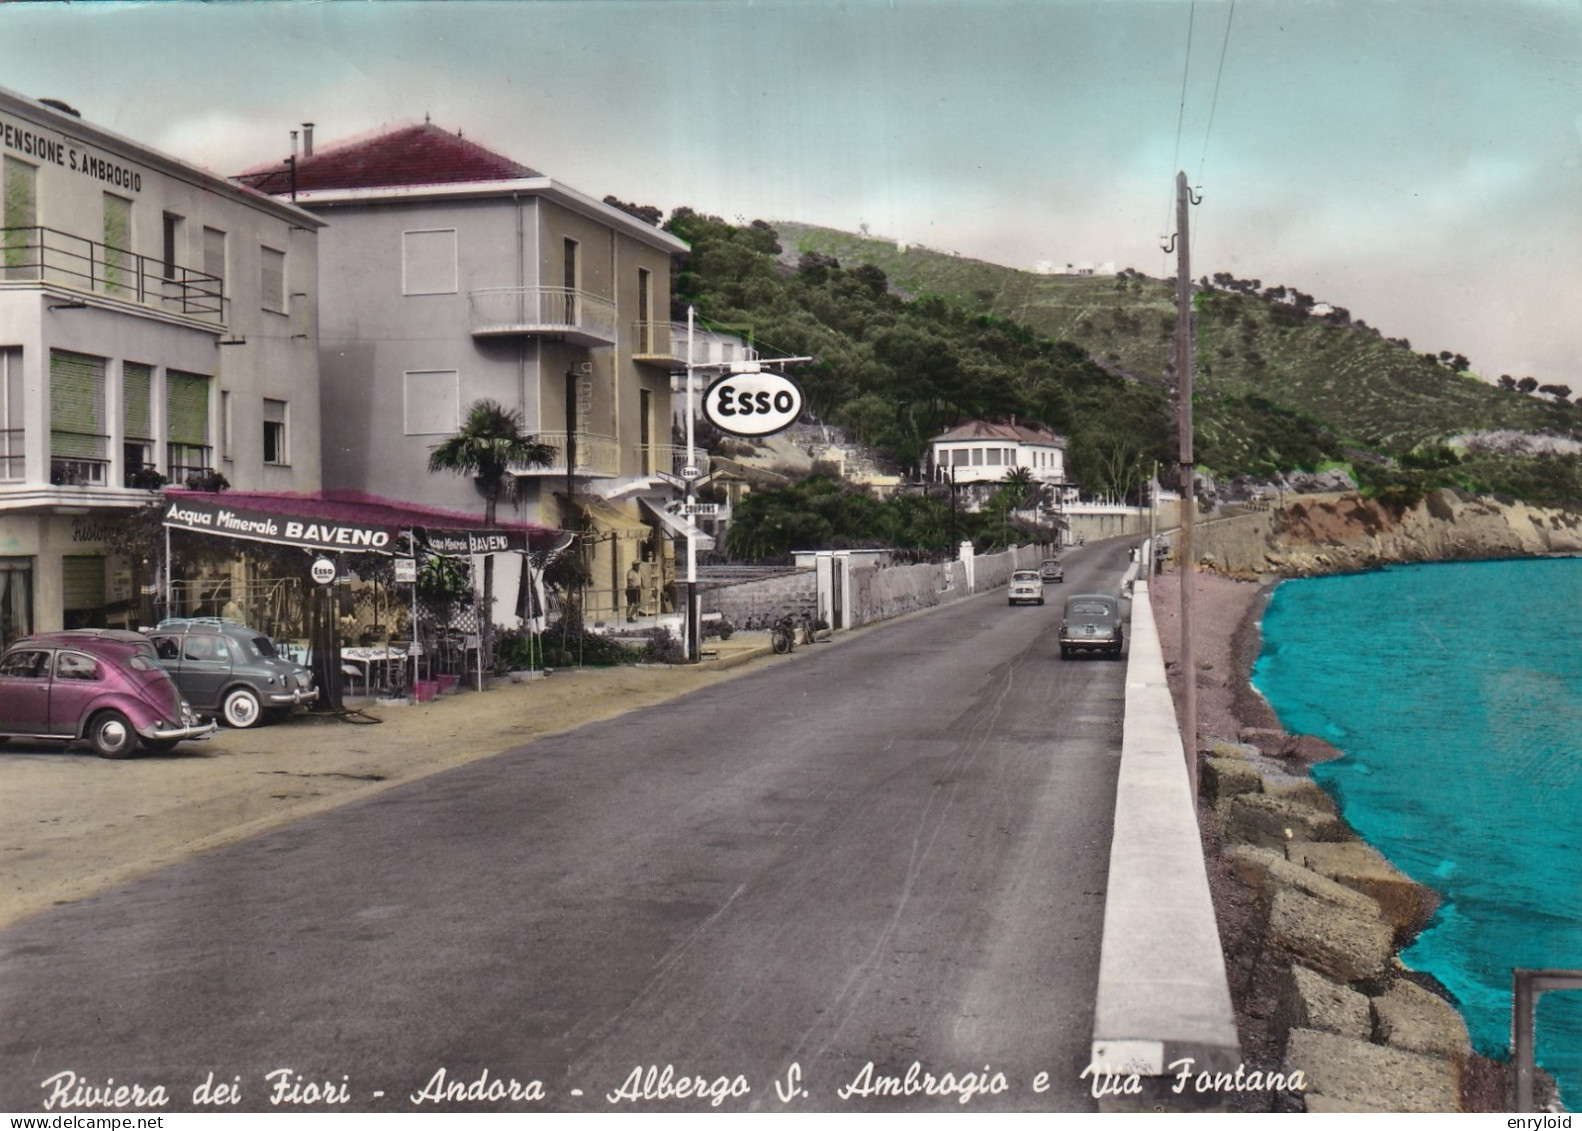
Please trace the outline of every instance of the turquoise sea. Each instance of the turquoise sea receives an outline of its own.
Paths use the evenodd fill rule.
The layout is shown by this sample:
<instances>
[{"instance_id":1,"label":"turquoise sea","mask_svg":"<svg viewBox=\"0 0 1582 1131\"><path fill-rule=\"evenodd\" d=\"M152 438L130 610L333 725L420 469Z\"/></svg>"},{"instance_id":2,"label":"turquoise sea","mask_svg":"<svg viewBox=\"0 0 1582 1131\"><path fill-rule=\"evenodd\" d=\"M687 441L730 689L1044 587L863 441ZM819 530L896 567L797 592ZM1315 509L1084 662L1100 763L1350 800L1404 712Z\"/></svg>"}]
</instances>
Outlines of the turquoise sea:
<instances>
[{"instance_id":1,"label":"turquoise sea","mask_svg":"<svg viewBox=\"0 0 1582 1131\"><path fill-rule=\"evenodd\" d=\"M1411 968L1434 975L1457 999L1479 1053L1508 1059L1513 967L1582 969L1582 561L1577 558L1397 566L1382 571L1284 582L1274 591L1262 622L1263 648L1253 680L1288 730L1323 737L1345 756L1314 768L1314 777L1335 797L1350 824L1406 874L1439 892L1444 901L1432 923L1402 956ZM1566 1108L1582 1111L1582 990L1544 994L1537 1013L1537 1060L1559 1079Z\"/></svg>"}]
</instances>

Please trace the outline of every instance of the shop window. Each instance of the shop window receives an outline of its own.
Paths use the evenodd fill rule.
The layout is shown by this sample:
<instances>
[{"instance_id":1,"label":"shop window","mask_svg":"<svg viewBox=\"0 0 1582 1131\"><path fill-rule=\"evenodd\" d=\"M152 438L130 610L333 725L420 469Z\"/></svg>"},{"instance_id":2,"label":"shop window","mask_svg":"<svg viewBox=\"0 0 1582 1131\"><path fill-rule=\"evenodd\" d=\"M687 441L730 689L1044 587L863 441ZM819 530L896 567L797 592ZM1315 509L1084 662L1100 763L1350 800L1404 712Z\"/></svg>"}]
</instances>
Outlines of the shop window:
<instances>
[{"instance_id":1,"label":"shop window","mask_svg":"<svg viewBox=\"0 0 1582 1131\"><path fill-rule=\"evenodd\" d=\"M33 605L32 590L33 564L30 558L0 558L0 647L7 646L15 640L32 634L32 615Z\"/></svg>"},{"instance_id":2,"label":"shop window","mask_svg":"<svg viewBox=\"0 0 1582 1131\"><path fill-rule=\"evenodd\" d=\"M404 429L405 435L451 435L460 425L459 371L410 371L403 374Z\"/></svg>"},{"instance_id":3,"label":"shop window","mask_svg":"<svg viewBox=\"0 0 1582 1131\"><path fill-rule=\"evenodd\" d=\"M101 555L70 555L62 557L63 602L63 626L67 629L95 627L105 627L105 558Z\"/></svg>"},{"instance_id":4,"label":"shop window","mask_svg":"<svg viewBox=\"0 0 1582 1131\"><path fill-rule=\"evenodd\" d=\"M403 267L403 295L415 295L455 293L458 289L457 238L455 229L404 231L402 237Z\"/></svg>"},{"instance_id":5,"label":"shop window","mask_svg":"<svg viewBox=\"0 0 1582 1131\"><path fill-rule=\"evenodd\" d=\"M271 465L286 465L290 462L287 441L287 402L265 398L263 402L263 463Z\"/></svg>"},{"instance_id":6,"label":"shop window","mask_svg":"<svg viewBox=\"0 0 1582 1131\"><path fill-rule=\"evenodd\" d=\"M285 252L261 245L260 250L261 274L260 279L262 309L269 312L286 313L286 289Z\"/></svg>"}]
</instances>

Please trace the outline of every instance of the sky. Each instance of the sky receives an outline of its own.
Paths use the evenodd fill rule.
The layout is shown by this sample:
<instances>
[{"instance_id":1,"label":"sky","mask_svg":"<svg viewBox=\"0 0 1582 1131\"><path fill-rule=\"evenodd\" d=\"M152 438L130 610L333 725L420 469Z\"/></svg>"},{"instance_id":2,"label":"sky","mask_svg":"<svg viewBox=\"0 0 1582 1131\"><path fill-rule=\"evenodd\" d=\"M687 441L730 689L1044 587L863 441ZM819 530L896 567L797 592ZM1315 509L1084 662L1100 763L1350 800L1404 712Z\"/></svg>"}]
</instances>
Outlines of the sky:
<instances>
[{"instance_id":1,"label":"sky","mask_svg":"<svg viewBox=\"0 0 1582 1131\"><path fill-rule=\"evenodd\" d=\"M1487 380L1505 373L1582 386L1582 0L467 0L278 0L271 2L0 4L6 61L0 84L23 95L64 99L92 122L226 176L287 155L291 130L314 121L316 147L428 118L588 194L748 221L797 221L870 234L1032 271L1037 263L1108 263L1170 278L1176 171L1184 171L1202 201L1192 209L1192 275L1226 273L1299 288L1424 351L1463 353Z\"/></svg>"}]
</instances>

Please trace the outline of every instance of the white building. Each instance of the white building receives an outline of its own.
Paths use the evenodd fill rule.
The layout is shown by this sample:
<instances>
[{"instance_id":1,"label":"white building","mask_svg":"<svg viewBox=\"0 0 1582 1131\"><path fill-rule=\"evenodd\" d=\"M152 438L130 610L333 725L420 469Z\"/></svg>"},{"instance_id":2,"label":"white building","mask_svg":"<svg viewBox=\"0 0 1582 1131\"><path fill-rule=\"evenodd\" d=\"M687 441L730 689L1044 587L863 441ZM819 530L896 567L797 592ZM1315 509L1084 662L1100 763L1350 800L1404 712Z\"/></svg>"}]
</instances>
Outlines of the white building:
<instances>
[{"instance_id":1,"label":"white building","mask_svg":"<svg viewBox=\"0 0 1582 1131\"><path fill-rule=\"evenodd\" d=\"M83 120L72 109L0 89L0 181L3 185L0 249L0 638L65 627L123 625L137 620L137 599L150 580L141 561L115 556L106 541L107 521L148 503L158 485L221 475L238 489L311 493L320 487L317 243L320 220L285 201L270 199Z\"/></svg>"},{"instance_id":2,"label":"white building","mask_svg":"<svg viewBox=\"0 0 1582 1131\"><path fill-rule=\"evenodd\" d=\"M1003 482L1008 471L1026 467L1035 483L1061 486L1065 484L1065 438L1038 422L994 423L973 419L931 439L930 445L930 478L936 482L948 482L957 485Z\"/></svg>"}]
</instances>

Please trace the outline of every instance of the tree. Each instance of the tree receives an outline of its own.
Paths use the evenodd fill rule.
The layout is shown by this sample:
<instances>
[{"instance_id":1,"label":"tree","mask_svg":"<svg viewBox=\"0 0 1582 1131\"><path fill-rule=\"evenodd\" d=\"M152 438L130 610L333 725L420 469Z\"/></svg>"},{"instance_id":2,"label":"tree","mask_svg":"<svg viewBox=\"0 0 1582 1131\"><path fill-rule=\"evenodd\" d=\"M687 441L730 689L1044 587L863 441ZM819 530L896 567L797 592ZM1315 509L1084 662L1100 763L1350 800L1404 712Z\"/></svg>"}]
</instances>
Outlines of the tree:
<instances>
[{"instance_id":1,"label":"tree","mask_svg":"<svg viewBox=\"0 0 1582 1131\"><path fill-rule=\"evenodd\" d=\"M427 466L430 472L449 472L473 477L485 500L485 525L494 526L498 502L502 495L514 496L516 481L511 472L513 466L548 467L554 459L555 449L523 431L522 414L487 398L473 403L460 430L432 449ZM484 555L483 607L480 617L481 664L493 654L493 555Z\"/></svg>"}]
</instances>

